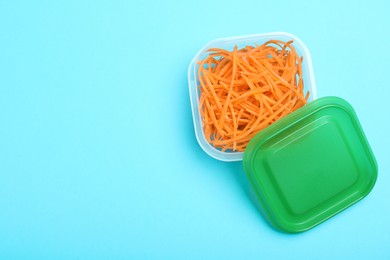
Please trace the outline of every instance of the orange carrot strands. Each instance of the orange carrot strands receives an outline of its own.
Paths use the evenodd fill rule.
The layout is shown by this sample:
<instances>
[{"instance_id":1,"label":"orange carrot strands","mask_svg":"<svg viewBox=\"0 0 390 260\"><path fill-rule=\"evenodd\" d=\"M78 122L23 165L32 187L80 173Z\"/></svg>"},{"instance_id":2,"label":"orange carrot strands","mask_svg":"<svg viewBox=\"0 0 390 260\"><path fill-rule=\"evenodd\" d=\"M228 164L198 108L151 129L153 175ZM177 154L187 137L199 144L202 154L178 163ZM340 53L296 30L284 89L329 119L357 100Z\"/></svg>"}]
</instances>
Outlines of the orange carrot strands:
<instances>
[{"instance_id":1,"label":"orange carrot strands","mask_svg":"<svg viewBox=\"0 0 390 260\"><path fill-rule=\"evenodd\" d=\"M221 115L219 123L221 128L222 128L225 122L225 118L229 102L230 102L231 93L233 89L234 79L235 81L235 76L237 69L236 54L237 50L237 46L235 46L233 52L233 58L232 73L231 82L228 94L227 95L224 106L223 106Z\"/></svg>"},{"instance_id":2,"label":"orange carrot strands","mask_svg":"<svg viewBox=\"0 0 390 260\"><path fill-rule=\"evenodd\" d=\"M216 48L208 49L209 55L203 60L199 62L198 76L200 93L199 106L204 133L208 142L221 151L244 151L248 142L252 139L255 134L276 121L306 104L310 94L309 92L304 93L304 84L302 76L302 67L303 57L299 57L291 42L286 42L275 40L271 40L261 45L247 46L238 50L236 45L232 51Z\"/></svg>"}]
</instances>

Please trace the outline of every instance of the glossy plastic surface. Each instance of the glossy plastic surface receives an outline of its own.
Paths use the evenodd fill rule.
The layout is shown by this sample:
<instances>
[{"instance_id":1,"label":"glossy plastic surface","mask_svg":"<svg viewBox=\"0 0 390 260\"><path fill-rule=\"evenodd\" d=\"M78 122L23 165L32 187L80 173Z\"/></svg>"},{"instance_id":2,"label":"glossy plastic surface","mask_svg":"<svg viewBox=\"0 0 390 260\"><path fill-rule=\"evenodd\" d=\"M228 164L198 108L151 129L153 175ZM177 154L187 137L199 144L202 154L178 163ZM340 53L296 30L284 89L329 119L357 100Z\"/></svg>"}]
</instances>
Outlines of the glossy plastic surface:
<instances>
[{"instance_id":1,"label":"glossy plastic surface","mask_svg":"<svg viewBox=\"0 0 390 260\"><path fill-rule=\"evenodd\" d=\"M332 216L366 196L374 186L377 175L377 167L375 158L371 150L353 109L346 101L335 97L327 97L316 100L270 126L258 134L250 141L244 155L244 167L267 217L276 228L288 232L300 232L311 228Z\"/></svg>"}]
</instances>

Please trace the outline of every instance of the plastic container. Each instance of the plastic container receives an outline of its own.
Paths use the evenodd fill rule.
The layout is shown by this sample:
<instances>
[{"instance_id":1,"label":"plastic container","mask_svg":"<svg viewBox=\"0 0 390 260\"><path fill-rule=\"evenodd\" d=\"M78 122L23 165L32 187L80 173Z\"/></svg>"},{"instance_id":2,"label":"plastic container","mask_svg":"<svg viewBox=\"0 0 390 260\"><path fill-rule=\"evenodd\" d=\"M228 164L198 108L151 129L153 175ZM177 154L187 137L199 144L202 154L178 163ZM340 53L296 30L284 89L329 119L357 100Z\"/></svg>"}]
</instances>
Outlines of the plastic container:
<instances>
[{"instance_id":1,"label":"plastic container","mask_svg":"<svg viewBox=\"0 0 390 260\"><path fill-rule=\"evenodd\" d=\"M247 45L262 44L271 39L285 41L285 42L293 40L293 45L300 57L303 56L302 71L302 75L305 87L305 91L310 91L309 102L316 99L317 97L311 58L308 50L304 43L298 38L292 34L280 32L276 32L274 33L270 33L253 35L238 37L225 38L212 41L205 45L195 56L189 66L188 71L188 80L192 111L195 133L198 143L205 152L216 159L223 161L240 161L243 157L243 152L223 152L215 148L207 142L203 131L200 113L198 105L199 99L198 78L197 73L199 65L196 63L209 55L205 52L210 48L221 48L229 50L233 50L234 46L238 45L239 48L244 47Z\"/></svg>"},{"instance_id":2,"label":"plastic container","mask_svg":"<svg viewBox=\"0 0 390 260\"><path fill-rule=\"evenodd\" d=\"M255 192L257 199L261 204L262 211L271 224L282 231L294 233L308 230L329 218L363 198L372 190L377 178L377 163L353 109L345 100L334 97L325 97L314 101L281 119L257 134L249 143L245 152L243 162L245 170Z\"/></svg>"}]
</instances>

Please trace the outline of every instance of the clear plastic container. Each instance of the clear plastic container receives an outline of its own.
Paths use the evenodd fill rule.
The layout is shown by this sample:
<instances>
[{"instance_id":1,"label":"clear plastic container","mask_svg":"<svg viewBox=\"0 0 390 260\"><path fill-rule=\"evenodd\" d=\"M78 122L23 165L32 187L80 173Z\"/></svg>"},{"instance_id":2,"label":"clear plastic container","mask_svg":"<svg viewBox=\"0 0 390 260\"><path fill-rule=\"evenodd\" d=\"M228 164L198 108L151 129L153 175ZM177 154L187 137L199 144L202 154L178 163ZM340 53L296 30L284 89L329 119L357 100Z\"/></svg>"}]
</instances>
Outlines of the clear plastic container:
<instances>
[{"instance_id":1,"label":"clear plastic container","mask_svg":"<svg viewBox=\"0 0 390 260\"><path fill-rule=\"evenodd\" d=\"M218 39L210 42L203 47L195 56L190 63L188 70L188 80L191 104L195 133L198 143L205 152L214 158L223 161L240 161L243 157L243 152L222 152L208 143L204 135L200 113L198 104L200 95L198 86L199 84L197 71L199 67L198 62L204 59L208 55L207 50L210 48L220 48L229 50L233 50L234 46L237 45L239 49L248 45L262 44L270 40L279 40L287 42L288 41L293 40L293 45L300 57L303 56L302 71L302 75L304 83L305 91L310 91L309 103L317 98L316 88L314 78L312 63L309 51L305 44L298 38L292 34L280 32L276 32L274 33L270 33L244 36Z\"/></svg>"}]
</instances>

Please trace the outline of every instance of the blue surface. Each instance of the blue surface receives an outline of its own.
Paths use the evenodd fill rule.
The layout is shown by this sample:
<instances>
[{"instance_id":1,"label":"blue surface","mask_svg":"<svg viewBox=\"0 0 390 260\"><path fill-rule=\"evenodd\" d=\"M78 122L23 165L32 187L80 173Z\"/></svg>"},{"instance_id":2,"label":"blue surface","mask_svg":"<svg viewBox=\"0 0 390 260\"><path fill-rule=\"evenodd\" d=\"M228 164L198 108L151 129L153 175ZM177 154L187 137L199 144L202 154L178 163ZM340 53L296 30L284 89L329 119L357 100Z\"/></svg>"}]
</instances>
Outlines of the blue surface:
<instances>
[{"instance_id":1,"label":"blue surface","mask_svg":"<svg viewBox=\"0 0 390 260\"><path fill-rule=\"evenodd\" d=\"M390 224L389 95L389 48L390 3L383 1L295 1L288 2L280 1L164 1L147 3L143 1L63 1L1 1L0 8L0 259L110 258L207 259L390 259ZM266 223L248 196L247 183L240 163L226 163L217 161L204 154L195 139L191 116L186 73L190 60L205 43L216 38L286 30L305 41L311 51L319 96L335 95L346 99L353 105L378 161L379 173L377 184L367 198L316 228L298 235L288 235L277 232Z\"/></svg>"}]
</instances>

